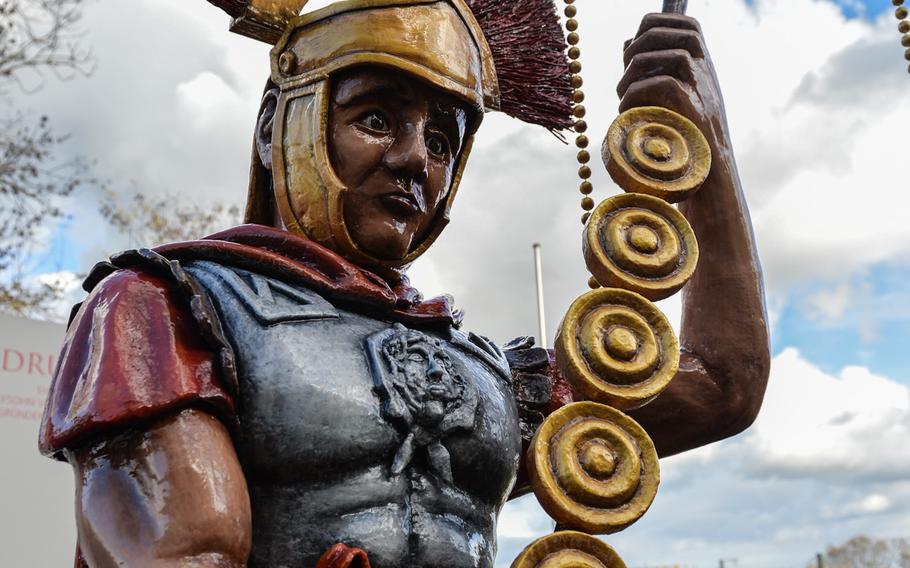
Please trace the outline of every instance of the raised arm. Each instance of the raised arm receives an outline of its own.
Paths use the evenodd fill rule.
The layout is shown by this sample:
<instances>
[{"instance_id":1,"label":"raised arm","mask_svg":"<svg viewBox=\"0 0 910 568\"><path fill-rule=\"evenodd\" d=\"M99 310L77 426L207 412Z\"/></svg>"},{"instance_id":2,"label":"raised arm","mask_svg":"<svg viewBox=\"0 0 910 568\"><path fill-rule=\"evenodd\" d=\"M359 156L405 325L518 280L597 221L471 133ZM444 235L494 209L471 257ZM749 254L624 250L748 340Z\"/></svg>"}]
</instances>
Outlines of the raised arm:
<instances>
[{"instance_id":1,"label":"raised arm","mask_svg":"<svg viewBox=\"0 0 910 568\"><path fill-rule=\"evenodd\" d=\"M246 482L227 429L217 419L199 410L186 410L158 422L148 430L116 438L89 449L66 452L76 471L76 507L80 549L89 566L96 568L139 566L150 568L238 568L246 566L251 546L251 514Z\"/></svg>"},{"instance_id":2,"label":"raised arm","mask_svg":"<svg viewBox=\"0 0 910 568\"><path fill-rule=\"evenodd\" d=\"M708 180L697 194L679 207L691 223L700 243L701 256L696 274L683 291L682 354L679 373L667 390L651 404L631 414L649 431L661 456L672 455L737 434L752 424L759 411L768 379L770 363L769 335L761 272L749 214L735 162L723 102L717 78L698 23L690 17L670 14L651 14L645 17L636 38L627 44L624 54L626 72L618 87L621 111L640 106L663 106L684 115L701 128L713 150L713 164Z\"/></svg>"}]
</instances>

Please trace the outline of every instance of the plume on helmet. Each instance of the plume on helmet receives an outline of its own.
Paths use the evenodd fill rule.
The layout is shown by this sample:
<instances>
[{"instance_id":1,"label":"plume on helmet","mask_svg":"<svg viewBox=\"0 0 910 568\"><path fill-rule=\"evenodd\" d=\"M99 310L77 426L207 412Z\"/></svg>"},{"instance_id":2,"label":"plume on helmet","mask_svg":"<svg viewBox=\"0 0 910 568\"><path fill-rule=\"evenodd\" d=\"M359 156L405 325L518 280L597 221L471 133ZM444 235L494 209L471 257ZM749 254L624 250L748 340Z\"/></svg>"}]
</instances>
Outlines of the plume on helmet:
<instances>
[{"instance_id":1,"label":"plume on helmet","mask_svg":"<svg viewBox=\"0 0 910 568\"><path fill-rule=\"evenodd\" d=\"M522 121L543 126L553 132L572 128L572 91L565 39L556 6L552 0L467 0L491 48L499 84L501 99L501 111Z\"/></svg>"}]
</instances>

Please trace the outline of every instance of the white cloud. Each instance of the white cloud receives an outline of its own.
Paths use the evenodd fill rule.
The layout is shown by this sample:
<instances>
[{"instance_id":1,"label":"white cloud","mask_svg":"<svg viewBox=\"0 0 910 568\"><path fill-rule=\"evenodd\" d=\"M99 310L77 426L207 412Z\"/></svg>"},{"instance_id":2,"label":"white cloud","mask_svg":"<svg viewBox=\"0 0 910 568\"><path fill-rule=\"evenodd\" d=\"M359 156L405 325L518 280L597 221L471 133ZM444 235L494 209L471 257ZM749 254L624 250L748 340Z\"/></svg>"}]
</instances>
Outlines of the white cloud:
<instances>
[{"instance_id":1,"label":"white cloud","mask_svg":"<svg viewBox=\"0 0 910 568\"><path fill-rule=\"evenodd\" d=\"M853 477L864 475L877 478L902 477L910 468L910 450L905 449L910 436L910 391L904 386L874 375L862 367L846 367L837 378L826 374L801 357L795 349L787 349L775 358L772 371L773 379L769 386L761 418L752 429L744 442L752 453L751 466L758 471L771 471L781 475L829 477Z\"/></svg>"},{"instance_id":2,"label":"white cloud","mask_svg":"<svg viewBox=\"0 0 910 568\"><path fill-rule=\"evenodd\" d=\"M751 9L741 0L691 0L690 13L700 17L721 79L744 185L748 194L771 293L772 318L783 312L793 287L810 282L829 292L811 300L818 316L831 322L846 313L841 286L878 263L907 263L910 244L906 182L900 179L902 126L910 124L910 94L892 17L873 24L845 19L835 6L822 0L760 0ZM861 532L910 533L910 482L899 481L908 469L908 389L861 368L849 368L832 377L788 349L776 358L766 406L754 429L739 439L665 461L663 490L645 520L613 539L630 562L695 562L714 566L718 557L739 557L742 567L800 565L822 546ZM88 6L86 25L100 62L96 75L20 99L19 104L46 112L71 136L72 149L97 159L98 174L124 186L210 199L241 200L244 194L252 128L268 65L266 47L226 33L227 19L202 0L103 0ZM501 340L536 330L531 243L543 242L550 330L585 285L573 148L560 146L547 133L492 115L482 129L451 225L433 251L415 269L414 280L430 294L449 290L468 313L468 326ZM597 143L616 113L614 86L621 74L620 48L651 4L581 0L579 4L591 138ZM501 560L506 566L530 533L543 534L549 526L530 500L524 500L516 516L504 519ZM90 195L80 195L71 238L83 250L107 245ZM907 313L906 297L896 296L874 306L876 319ZM594 177L598 199L617 191L600 167ZM666 308L678 320L678 300ZM86 266L97 259L86 252Z\"/></svg>"},{"instance_id":3,"label":"white cloud","mask_svg":"<svg viewBox=\"0 0 910 568\"><path fill-rule=\"evenodd\" d=\"M828 323L840 320L846 312L850 304L854 294L854 288L848 284L843 284L831 290L822 290L809 296L806 301L806 308L808 312L808 316L813 319Z\"/></svg>"},{"instance_id":4,"label":"white cloud","mask_svg":"<svg viewBox=\"0 0 910 568\"><path fill-rule=\"evenodd\" d=\"M626 531L606 538L630 565L673 565L714 566L719 558L738 558L740 567L801 566L829 544L838 544L858 533L882 536L910 536L910 486L905 477L910 465L910 388L858 367L848 367L835 376L823 372L789 348L773 360L772 376L764 407L754 427L741 436L725 442L662 461L662 485L653 507L641 521ZM508 539L498 563L506 567L524 544L544 534L544 530L524 539ZM547 517L530 503L522 503L509 515ZM507 526L539 526L540 521L517 521L507 517Z\"/></svg>"},{"instance_id":5,"label":"white cloud","mask_svg":"<svg viewBox=\"0 0 910 568\"><path fill-rule=\"evenodd\" d=\"M868 496L857 503L852 504L849 508L860 514L873 514L885 512L891 508L892 504L891 500L886 496L877 493Z\"/></svg>"},{"instance_id":6,"label":"white cloud","mask_svg":"<svg viewBox=\"0 0 910 568\"><path fill-rule=\"evenodd\" d=\"M201 131L200 135L211 135L217 133L212 131L214 127L225 124L224 117L232 117L243 116L243 112L248 110L247 106L240 93L236 92L222 77L210 71L203 71L191 80L178 84L175 91L178 115L191 125L194 130Z\"/></svg>"}]
</instances>

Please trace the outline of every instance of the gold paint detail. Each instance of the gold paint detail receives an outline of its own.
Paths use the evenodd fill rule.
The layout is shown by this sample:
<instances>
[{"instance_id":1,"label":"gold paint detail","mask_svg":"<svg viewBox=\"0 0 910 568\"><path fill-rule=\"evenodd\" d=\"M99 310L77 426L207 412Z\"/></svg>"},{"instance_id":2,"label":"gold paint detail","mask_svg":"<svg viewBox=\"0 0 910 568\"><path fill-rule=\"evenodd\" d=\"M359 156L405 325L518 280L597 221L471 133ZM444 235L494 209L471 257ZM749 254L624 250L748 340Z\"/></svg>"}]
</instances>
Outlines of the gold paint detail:
<instances>
[{"instance_id":1,"label":"gold paint detail","mask_svg":"<svg viewBox=\"0 0 910 568\"><path fill-rule=\"evenodd\" d=\"M626 565L614 549L598 538L580 532L570 531L560 531L538 539L525 548L512 564L510 568L626 568Z\"/></svg>"},{"instance_id":2,"label":"gold paint detail","mask_svg":"<svg viewBox=\"0 0 910 568\"><path fill-rule=\"evenodd\" d=\"M605 479L612 475L616 467L616 459L610 449L601 443L597 442L593 442L588 444L580 454L580 462L584 471L592 477L596 479Z\"/></svg>"},{"instance_id":3,"label":"gold paint detail","mask_svg":"<svg viewBox=\"0 0 910 568\"><path fill-rule=\"evenodd\" d=\"M580 297L570 306L557 333L555 344L556 360L562 374L571 384L575 392L585 399L609 405L622 410L629 410L643 406L655 398L666 388L677 372L680 358L678 341L667 319L653 303L633 292L612 288L600 288L588 292Z\"/></svg>"},{"instance_id":4,"label":"gold paint detail","mask_svg":"<svg viewBox=\"0 0 910 568\"><path fill-rule=\"evenodd\" d=\"M278 61L278 65L279 69L283 74L287 75L291 73L294 69L296 65L296 59L295 55L291 52L285 52L280 55Z\"/></svg>"},{"instance_id":5,"label":"gold paint detail","mask_svg":"<svg viewBox=\"0 0 910 568\"><path fill-rule=\"evenodd\" d=\"M654 230L649 227L641 225L637 225L629 228L628 239L629 243L640 253L653 254L658 251L660 243L659 236Z\"/></svg>"},{"instance_id":6,"label":"gold paint detail","mask_svg":"<svg viewBox=\"0 0 910 568\"><path fill-rule=\"evenodd\" d=\"M583 120L587 112L583 102L585 98L582 88L584 81L580 74L582 70L581 55L581 50L578 46L580 39L578 31L577 8L574 4L574 0L564 0L566 4L565 13L568 18L565 23L567 33L566 42L569 46L567 53L570 60L569 69L571 74L570 83L574 90L572 94L573 105L572 114L577 120L574 122L573 129L577 135L576 140L576 146L581 150L577 155L578 162L584 165L577 172L582 181L580 188L582 194L586 196L581 201L581 209L586 212L582 217L582 224L586 223L595 205L594 200L589 196L595 188L589 180L593 173L590 167L586 165L590 159L590 153L584 149L589 146L589 138L584 134L588 128L587 122Z\"/></svg>"},{"instance_id":7,"label":"gold paint detail","mask_svg":"<svg viewBox=\"0 0 910 568\"><path fill-rule=\"evenodd\" d=\"M279 40L292 19L297 16L310 0L252 0L241 16L233 20L230 27L230 31L273 45Z\"/></svg>"},{"instance_id":8,"label":"gold paint detail","mask_svg":"<svg viewBox=\"0 0 910 568\"><path fill-rule=\"evenodd\" d=\"M673 206L657 198L646 195L629 193L615 196L602 202L594 211L585 229L583 251L588 270L604 286L631 290L653 301L668 298L681 289L693 275L698 262L699 248L694 232L686 218Z\"/></svg>"},{"instance_id":9,"label":"gold paint detail","mask_svg":"<svg viewBox=\"0 0 910 568\"><path fill-rule=\"evenodd\" d=\"M642 427L621 411L593 402L580 402L563 407L549 416L533 438L528 457L528 469L532 488L542 506L560 525L593 534L611 534L625 529L644 515L655 498L659 482L659 463L654 445Z\"/></svg>"},{"instance_id":10,"label":"gold paint detail","mask_svg":"<svg viewBox=\"0 0 910 568\"><path fill-rule=\"evenodd\" d=\"M288 22L299 14L309 0L250 0L250 7L258 11L272 15L275 18Z\"/></svg>"},{"instance_id":11,"label":"gold paint detail","mask_svg":"<svg viewBox=\"0 0 910 568\"><path fill-rule=\"evenodd\" d=\"M650 158L660 161L664 161L669 160L672 155L672 149L669 143L663 139L655 138L650 138L643 144L643 149Z\"/></svg>"},{"instance_id":12,"label":"gold paint detail","mask_svg":"<svg viewBox=\"0 0 910 568\"><path fill-rule=\"evenodd\" d=\"M625 361L631 361L639 350L638 340L634 333L624 327L617 326L610 329L606 337L606 342L607 350L615 359Z\"/></svg>"},{"instance_id":13,"label":"gold paint detail","mask_svg":"<svg viewBox=\"0 0 910 568\"><path fill-rule=\"evenodd\" d=\"M692 195L703 184L711 169L711 151L707 140L696 125L678 113L659 107L639 107L627 111L618 117L609 130L603 146L603 159L612 178L624 191L651 195L673 203L681 201Z\"/></svg>"},{"instance_id":14,"label":"gold paint detail","mask_svg":"<svg viewBox=\"0 0 910 568\"><path fill-rule=\"evenodd\" d=\"M288 29L272 51L272 80L283 89L289 89L317 80L340 70L358 65L376 65L392 67L410 74L481 109L499 110L499 89L492 54L480 27L464 0L410 0L406 3L396 0L349 0L335 3L292 20ZM289 73L282 73L279 63L280 54L291 51L296 57L296 67Z\"/></svg>"}]
</instances>

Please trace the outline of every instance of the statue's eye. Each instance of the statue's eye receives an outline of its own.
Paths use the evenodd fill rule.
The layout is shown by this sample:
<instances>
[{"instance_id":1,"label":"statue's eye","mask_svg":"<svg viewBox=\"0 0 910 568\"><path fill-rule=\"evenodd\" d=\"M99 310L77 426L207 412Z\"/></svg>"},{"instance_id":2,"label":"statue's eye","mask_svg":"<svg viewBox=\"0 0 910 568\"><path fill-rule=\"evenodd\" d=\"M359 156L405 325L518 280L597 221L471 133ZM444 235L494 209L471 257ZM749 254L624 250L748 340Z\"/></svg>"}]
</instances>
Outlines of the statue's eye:
<instances>
[{"instance_id":1,"label":"statue's eye","mask_svg":"<svg viewBox=\"0 0 910 568\"><path fill-rule=\"evenodd\" d=\"M442 157L446 155L449 148L448 142L443 135L432 133L434 134L429 134L426 140L426 146L428 151L432 154L438 157Z\"/></svg>"},{"instance_id":2,"label":"statue's eye","mask_svg":"<svg viewBox=\"0 0 910 568\"><path fill-rule=\"evenodd\" d=\"M424 361L424 357L421 355L417 353L413 353L408 356L410 361L419 362L420 362Z\"/></svg>"},{"instance_id":3,"label":"statue's eye","mask_svg":"<svg viewBox=\"0 0 910 568\"><path fill-rule=\"evenodd\" d=\"M389 132L389 122L383 113L376 111L371 111L358 120L358 123L372 131L384 133Z\"/></svg>"}]
</instances>

